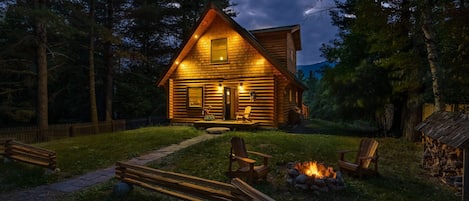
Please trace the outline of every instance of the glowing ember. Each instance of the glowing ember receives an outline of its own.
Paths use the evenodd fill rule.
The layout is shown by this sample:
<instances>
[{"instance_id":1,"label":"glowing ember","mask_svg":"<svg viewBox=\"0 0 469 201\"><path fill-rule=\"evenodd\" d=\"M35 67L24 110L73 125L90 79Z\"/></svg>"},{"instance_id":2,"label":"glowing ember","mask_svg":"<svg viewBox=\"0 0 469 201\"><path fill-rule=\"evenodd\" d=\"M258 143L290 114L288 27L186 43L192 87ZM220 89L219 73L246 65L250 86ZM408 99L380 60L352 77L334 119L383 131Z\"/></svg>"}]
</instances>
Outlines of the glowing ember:
<instances>
[{"instance_id":1,"label":"glowing ember","mask_svg":"<svg viewBox=\"0 0 469 201\"><path fill-rule=\"evenodd\" d=\"M330 178L336 178L336 173L333 169L332 167L327 167L324 165L315 161L306 161L308 162L299 163L295 164L295 168L303 174L312 177L319 179Z\"/></svg>"},{"instance_id":2,"label":"glowing ember","mask_svg":"<svg viewBox=\"0 0 469 201\"><path fill-rule=\"evenodd\" d=\"M305 162L291 162L287 164L287 176L286 180L288 184L289 184L297 189L310 190L317 192L331 192L339 190L345 189L345 183L343 179L342 175L340 171L334 171L332 167L328 167L321 163L314 161L309 161Z\"/></svg>"}]
</instances>

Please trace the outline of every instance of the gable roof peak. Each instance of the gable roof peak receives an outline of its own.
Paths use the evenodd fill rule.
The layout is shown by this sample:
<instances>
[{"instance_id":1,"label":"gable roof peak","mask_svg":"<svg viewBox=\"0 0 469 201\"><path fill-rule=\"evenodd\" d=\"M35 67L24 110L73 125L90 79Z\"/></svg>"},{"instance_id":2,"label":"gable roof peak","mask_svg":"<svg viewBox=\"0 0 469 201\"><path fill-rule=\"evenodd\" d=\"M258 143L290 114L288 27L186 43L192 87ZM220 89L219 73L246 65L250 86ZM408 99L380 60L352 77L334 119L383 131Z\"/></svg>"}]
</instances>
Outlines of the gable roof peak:
<instances>
[{"instance_id":1,"label":"gable roof peak","mask_svg":"<svg viewBox=\"0 0 469 201\"><path fill-rule=\"evenodd\" d=\"M297 79L295 75L287 70L286 67L281 66L278 60L268 53L268 52L256 39L252 34L240 25L217 6L211 1L210 1L209 5L206 10L199 19L197 23L189 37L183 42L181 47L176 55L172 59L169 67L163 74L163 75L157 83L158 87L164 85L179 64L180 60L182 60L189 51L196 43L198 37L193 36L201 36L210 25L215 17L220 17L226 24L230 26L236 31L247 41L264 56L264 58L268 61L278 70L290 80L298 86L304 89L308 88Z\"/></svg>"}]
</instances>

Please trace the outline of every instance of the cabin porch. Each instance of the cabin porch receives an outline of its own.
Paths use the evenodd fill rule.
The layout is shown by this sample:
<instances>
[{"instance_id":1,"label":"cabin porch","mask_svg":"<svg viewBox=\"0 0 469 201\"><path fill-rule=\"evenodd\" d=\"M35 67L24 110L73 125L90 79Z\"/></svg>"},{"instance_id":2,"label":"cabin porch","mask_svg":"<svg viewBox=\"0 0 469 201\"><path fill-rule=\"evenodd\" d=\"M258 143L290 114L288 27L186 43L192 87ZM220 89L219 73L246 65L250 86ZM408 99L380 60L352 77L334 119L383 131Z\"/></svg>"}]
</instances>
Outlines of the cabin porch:
<instances>
[{"instance_id":1,"label":"cabin porch","mask_svg":"<svg viewBox=\"0 0 469 201\"><path fill-rule=\"evenodd\" d=\"M198 129L214 127L226 127L231 129L232 130L238 130L236 129L243 130L254 130L258 128L259 124L259 122L248 121L230 120L213 120L211 121L200 120L192 122L194 126Z\"/></svg>"}]
</instances>

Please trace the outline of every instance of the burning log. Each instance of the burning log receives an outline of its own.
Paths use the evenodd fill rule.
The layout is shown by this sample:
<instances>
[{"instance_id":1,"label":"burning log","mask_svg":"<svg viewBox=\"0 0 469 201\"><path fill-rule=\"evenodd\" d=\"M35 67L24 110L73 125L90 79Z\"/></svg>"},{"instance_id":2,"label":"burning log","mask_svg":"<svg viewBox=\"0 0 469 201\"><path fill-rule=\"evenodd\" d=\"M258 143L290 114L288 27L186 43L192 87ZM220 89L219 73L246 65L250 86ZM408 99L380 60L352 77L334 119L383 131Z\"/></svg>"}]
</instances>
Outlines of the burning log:
<instances>
[{"instance_id":1,"label":"burning log","mask_svg":"<svg viewBox=\"0 0 469 201\"><path fill-rule=\"evenodd\" d=\"M295 188L300 189L306 190L308 189L319 192L327 192L341 190L345 188L345 184L342 176L341 171L335 172L332 167L328 167L321 163L314 161L307 161L309 162L297 163L288 163L287 168L287 183Z\"/></svg>"}]
</instances>

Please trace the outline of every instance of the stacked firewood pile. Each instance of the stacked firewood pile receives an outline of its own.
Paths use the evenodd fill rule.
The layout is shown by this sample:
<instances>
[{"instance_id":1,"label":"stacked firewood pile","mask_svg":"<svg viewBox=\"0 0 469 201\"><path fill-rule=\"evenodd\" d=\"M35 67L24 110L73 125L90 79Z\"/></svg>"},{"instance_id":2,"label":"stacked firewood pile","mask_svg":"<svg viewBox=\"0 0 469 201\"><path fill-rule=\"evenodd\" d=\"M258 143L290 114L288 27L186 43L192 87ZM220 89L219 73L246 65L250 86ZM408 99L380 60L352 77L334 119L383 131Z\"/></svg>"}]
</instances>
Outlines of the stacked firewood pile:
<instances>
[{"instance_id":1,"label":"stacked firewood pile","mask_svg":"<svg viewBox=\"0 0 469 201\"><path fill-rule=\"evenodd\" d=\"M463 150L460 148L455 148L447 145L429 137L425 136L423 137L424 148L423 159L422 164L424 169L428 170L431 175L435 177L440 177L443 182L460 190L462 189L463 163Z\"/></svg>"}]
</instances>

